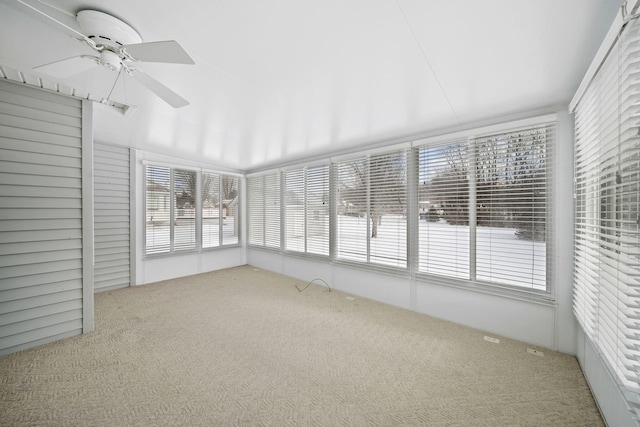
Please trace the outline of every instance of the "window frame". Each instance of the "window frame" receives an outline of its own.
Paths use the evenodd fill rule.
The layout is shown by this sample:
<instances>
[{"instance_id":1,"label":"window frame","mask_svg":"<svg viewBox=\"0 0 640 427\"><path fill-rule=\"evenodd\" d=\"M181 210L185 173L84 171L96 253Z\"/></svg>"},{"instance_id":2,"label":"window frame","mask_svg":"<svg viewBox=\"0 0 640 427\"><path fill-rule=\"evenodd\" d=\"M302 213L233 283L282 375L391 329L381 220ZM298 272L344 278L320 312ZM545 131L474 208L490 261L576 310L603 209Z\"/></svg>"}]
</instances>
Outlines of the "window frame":
<instances>
[{"instance_id":1,"label":"window frame","mask_svg":"<svg viewBox=\"0 0 640 427\"><path fill-rule=\"evenodd\" d=\"M325 258L329 258L331 253L331 201L330 185L331 179L331 166L328 162L283 170L280 176L280 188L282 193L281 202L281 247L283 252L292 255ZM314 218L309 211L313 206L314 198L310 197L310 193L316 193L318 181L324 185L326 180L326 198L322 196L323 204L326 203L327 221L326 226L322 226L325 242L319 242L327 248L324 253L313 250L319 245L312 243L311 232L318 227L319 218L314 225ZM294 206L301 206L294 210L300 210L303 219L302 224L296 224L302 228L302 250L288 246L289 237L288 233L293 227L289 224L290 210ZM290 174L301 174L294 183L298 184L301 198L300 203L296 204L289 203L290 197L288 186ZM310 172L320 171L319 179L314 179L314 176L310 176Z\"/></svg>"},{"instance_id":2,"label":"window frame","mask_svg":"<svg viewBox=\"0 0 640 427\"><path fill-rule=\"evenodd\" d=\"M554 264L555 243L553 239L553 209L555 186L554 176L557 118L556 114L548 114L439 136L396 143L367 150L357 150L327 159L330 165L330 197L331 201L330 232L330 250L329 263L391 274L397 277L406 277L424 282L454 287L546 305L555 305ZM501 283L478 279L475 274L467 278L444 277L419 271L419 244L417 236L420 224L419 201L419 184L417 151L422 147L465 141L472 141L497 135L521 132L538 127L542 127L550 131L546 138L545 200L546 210L544 214L545 233L544 242L544 289L538 289L520 284ZM369 232L371 227L367 217L367 230L366 259L358 260L345 259L339 255L338 235L339 185L339 165L345 162L366 159L377 156L402 151L407 150L404 172L407 176L406 189L406 235L402 244L406 244L406 264L400 267L378 264L370 262ZM319 162L290 166L285 169L276 169L280 175L281 202L280 211L282 231L279 253L283 255L308 257L314 255L286 250L284 242L284 224L285 206L284 202L285 182L283 175L287 170L309 167ZM471 207L471 227L475 227L477 222L476 203L476 189L472 188L468 197ZM468 242L471 248L470 255L475 266L476 238ZM475 156L471 160L473 170L471 183L475 186L476 170ZM260 244L250 244L249 247L264 250L275 250ZM259 174L271 174L273 170ZM371 197L367 190L366 198Z\"/></svg>"},{"instance_id":3,"label":"window frame","mask_svg":"<svg viewBox=\"0 0 640 427\"><path fill-rule=\"evenodd\" d=\"M143 259L147 259L204 252L241 246L242 242L241 227L241 215L243 195L241 178L237 175L181 166L168 165L160 163L143 161L142 166L143 184L142 199L143 211L142 215L144 219L143 226L143 242L142 247ZM218 193L222 191L222 182L223 176L237 181L236 212L236 219L237 241L225 244L223 232L218 235L220 245L203 247L203 193L202 178L204 174L213 174L219 177ZM170 206L169 221L169 249L161 252L148 252L148 234L147 227L148 201L147 172L149 168L162 168L169 171L169 202ZM195 184L194 223L194 247L185 249L175 249L175 223L172 219L175 215L176 209L175 171L193 173ZM222 212L221 204L218 211Z\"/></svg>"}]
</instances>

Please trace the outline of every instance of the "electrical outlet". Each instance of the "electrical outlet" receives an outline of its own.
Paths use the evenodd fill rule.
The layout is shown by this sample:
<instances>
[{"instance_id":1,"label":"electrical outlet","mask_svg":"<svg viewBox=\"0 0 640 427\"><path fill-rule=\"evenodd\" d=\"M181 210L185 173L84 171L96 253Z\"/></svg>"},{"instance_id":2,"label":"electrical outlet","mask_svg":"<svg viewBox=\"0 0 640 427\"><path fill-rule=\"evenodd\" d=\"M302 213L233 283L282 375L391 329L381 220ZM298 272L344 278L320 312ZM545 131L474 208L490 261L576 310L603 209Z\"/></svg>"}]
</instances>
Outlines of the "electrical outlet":
<instances>
[{"instance_id":1,"label":"electrical outlet","mask_svg":"<svg viewBox=\"0 0 640 427\"><path fill-rule=\"evenodd\" d=\"M544 353L542 351L530 348L527 348L527 352L534 355L542 357L544 356Z\"/></svg>"},{"instance_id":2,"label":"electrical outlet","mask_svg":"<svg viewBox=\"0 0 640 427\"><path fill-rule=\"evenodd\" d=\"M484 340L494 343L496 343L496 344L500 342L500 340L496 338L488 336L484 336Z\"/></svg>"}]
</instances>

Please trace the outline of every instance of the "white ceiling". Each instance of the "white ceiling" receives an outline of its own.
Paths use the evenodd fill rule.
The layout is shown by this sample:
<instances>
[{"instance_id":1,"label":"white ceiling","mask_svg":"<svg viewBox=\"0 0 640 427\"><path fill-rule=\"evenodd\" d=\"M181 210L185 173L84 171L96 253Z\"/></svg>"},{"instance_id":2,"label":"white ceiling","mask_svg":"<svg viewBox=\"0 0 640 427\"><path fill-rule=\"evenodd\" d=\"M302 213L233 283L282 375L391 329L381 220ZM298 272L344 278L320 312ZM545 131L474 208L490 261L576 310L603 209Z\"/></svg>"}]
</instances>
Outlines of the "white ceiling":
<instances>
[{"instance_id":1,"label":"white ceiling","mask_svg":"<svg viewBox=\"0 0 640 427\"><path fill-rule=\"evenodd\" d=\"M94 137L97 141L116 143L235 170L247 171L410 135L435 133L530 111L566 106L579 84L623 0L196 0L168 2L153 0L48 0L44 2L73 15L84 8L105 11L131 24L146 41L177 40L194 59L197 65L147 63L140 67L191 102L186 108L174 109L133 81L117 85L110 99L139 107L129 118L101 105L95 110ZM38 76L33 67L86 52L86 47L51 27L5 4L13 0L0 0L0 66ZM106 97L116 75L99 67L58 83Z\"/></svg>"}]
</instances>

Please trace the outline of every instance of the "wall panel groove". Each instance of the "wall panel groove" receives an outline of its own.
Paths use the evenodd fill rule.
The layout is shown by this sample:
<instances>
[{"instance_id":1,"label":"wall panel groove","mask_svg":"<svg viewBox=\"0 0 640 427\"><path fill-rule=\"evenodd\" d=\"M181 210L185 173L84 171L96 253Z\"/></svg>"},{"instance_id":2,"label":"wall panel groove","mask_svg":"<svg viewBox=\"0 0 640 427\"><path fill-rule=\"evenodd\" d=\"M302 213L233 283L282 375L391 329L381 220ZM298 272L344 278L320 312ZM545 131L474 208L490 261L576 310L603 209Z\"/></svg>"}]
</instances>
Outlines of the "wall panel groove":
<instances>
[{"instance_id":1,"label":"wall panel groove","mask_svg":"<svg viewBox=\"0 0 640 427\"><path fill-rule=\"evenodd\" d=\"M0 81L0 261L0 356L82 332L83 315L82 285L82 137L82 102L46 92Z\"/></svg>"},{"instance_id":2,"label":"wall panel groove","mask_svg":"<svg viewBox=\"0 0 640 427\"><path fill-rule=\"evenodd\" d=\"M94 237L95 241L94 254L95 261L94 274L94 284L96 292L130 286L130 152L129 148L98 143L94 146Z\"/></svg>"}]
</instances>

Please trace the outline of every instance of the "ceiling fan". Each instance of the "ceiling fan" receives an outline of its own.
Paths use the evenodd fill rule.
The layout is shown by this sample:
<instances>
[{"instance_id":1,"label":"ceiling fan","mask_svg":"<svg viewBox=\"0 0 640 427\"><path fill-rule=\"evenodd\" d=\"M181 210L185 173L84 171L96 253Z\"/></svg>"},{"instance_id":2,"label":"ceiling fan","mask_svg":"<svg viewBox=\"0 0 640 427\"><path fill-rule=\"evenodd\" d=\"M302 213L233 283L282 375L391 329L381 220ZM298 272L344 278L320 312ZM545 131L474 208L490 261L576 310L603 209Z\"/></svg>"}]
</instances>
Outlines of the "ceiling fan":
<instances>
[{"instance_id":1,"label":"ceiling fan","mask_svg":"<svg viewBox=\"0 0 640 427\"><path fill-rule=\"evenodd\" d=\"M73 38L82 42L95 51L94 55L79 55L35 67L33 69L48 75L61 78L70 77L97 66L101 66L118 73L118 78L122 73L130 76L175 108L186 106L189 102L136 66L142 62L152 62L182 64L196 64L178 42L174 41L143 42L141 36L130 26L121 20L104 12L93 10L82 10L77 13L75 18L37 0L16 0L14 5L30 15L53 26Z\"/></svg>"}]
</instances>

